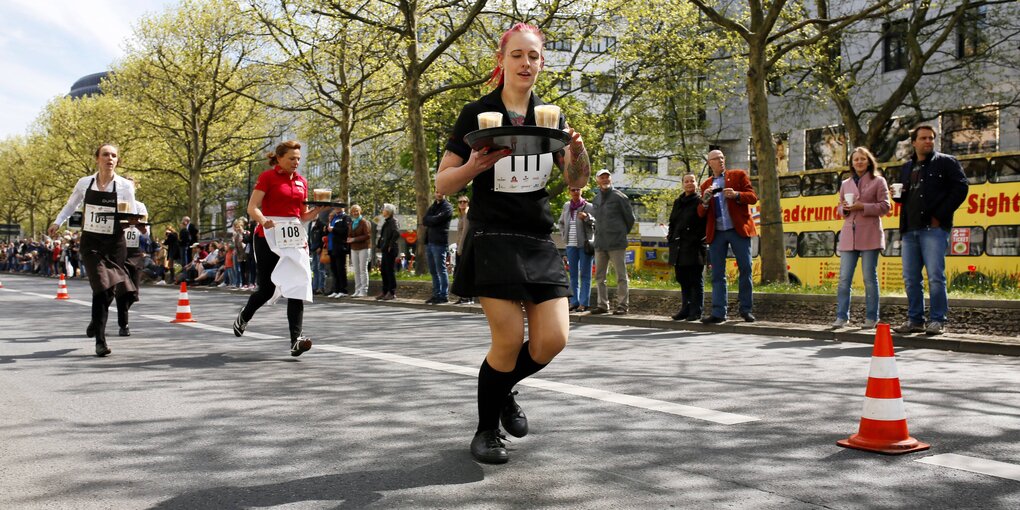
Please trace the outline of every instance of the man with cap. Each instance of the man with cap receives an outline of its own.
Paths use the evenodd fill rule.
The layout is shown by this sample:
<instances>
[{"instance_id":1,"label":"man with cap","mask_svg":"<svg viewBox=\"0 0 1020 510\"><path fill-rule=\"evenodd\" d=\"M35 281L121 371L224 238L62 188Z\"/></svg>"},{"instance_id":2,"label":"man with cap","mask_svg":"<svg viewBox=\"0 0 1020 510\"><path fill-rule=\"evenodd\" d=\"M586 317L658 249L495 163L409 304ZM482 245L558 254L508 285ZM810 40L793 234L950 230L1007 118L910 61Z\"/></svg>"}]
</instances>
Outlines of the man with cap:
<instances>
[{"instance_id":1,"label":"man with cap","mask_svg":"<svg viewBox=\"0 0 1020 510\"><path fill-rule=\"evenodd\" d=\"M612 261L617 277L617 305L613 315L626 315L629 310L628 276L625 260L625 252L628 244L627 237L635 222L632 206L626 195L612 186L612 175L609 170L603 169L597 172L595 180L599 187L599 191L593 202L595 222L595 239L594 243L597 287L597 306L591 309L590 314L603 314L609 312L609 304L607 284L608 263Z\"/></svg>"}]
</instances>

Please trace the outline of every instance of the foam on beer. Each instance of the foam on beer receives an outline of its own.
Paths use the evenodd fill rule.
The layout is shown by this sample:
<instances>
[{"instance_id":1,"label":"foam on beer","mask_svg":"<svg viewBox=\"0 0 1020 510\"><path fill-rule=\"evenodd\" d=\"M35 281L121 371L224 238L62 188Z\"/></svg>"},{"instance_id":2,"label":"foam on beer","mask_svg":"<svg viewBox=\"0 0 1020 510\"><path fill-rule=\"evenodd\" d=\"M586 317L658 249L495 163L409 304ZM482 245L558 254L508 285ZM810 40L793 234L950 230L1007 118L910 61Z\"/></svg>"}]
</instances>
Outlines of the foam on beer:
<instances>
[{"instance_id":1,"label":"foam on beer","mask_svg":"<svg viewBox=\"0 0 1020 510\"><path fill-rule=\"evenodd\" d=\"M499 112L484 112L479 114L478 115L478 119L479 129L486 129L498 127L502 126L503 115Z\"/></svg>"},{"instance_id":2,"label":"foam on beer","mask_svg":"<svg viewBox=\"0 0 1020 510\"><path fill-rule=\"evenodd\" d=\"M561 108L555 105L548 104L544 105L539 105L535 107L535 111L536 125L547 128L555 129L559 129L560 109Z\"/></svg>"},{"instance_id":3,"label":"foam on beer","mask_svg":"<svg viewBox=\"0 0 1020 510\"><path fill-rule=\"evenodd\" d=\"M318 188L313 190L313 201L330 201L332 192L331 189L324 189Z\"/></svg>"}]
</instances>

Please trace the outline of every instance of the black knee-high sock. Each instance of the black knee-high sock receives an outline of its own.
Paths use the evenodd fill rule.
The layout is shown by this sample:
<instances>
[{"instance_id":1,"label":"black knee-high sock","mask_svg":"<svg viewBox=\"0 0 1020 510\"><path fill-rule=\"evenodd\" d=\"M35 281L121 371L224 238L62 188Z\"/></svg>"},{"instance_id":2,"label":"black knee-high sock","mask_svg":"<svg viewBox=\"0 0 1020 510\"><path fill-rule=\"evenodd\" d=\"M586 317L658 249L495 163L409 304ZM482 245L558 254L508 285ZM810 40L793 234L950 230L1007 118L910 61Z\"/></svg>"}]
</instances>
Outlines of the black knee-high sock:
<instances>
[{"instance_id":1,"label":"black knee-high sock","mask_svg":"<svg viewBox=\"0 0 1020 510\"><path fill-rule=\"evenodd\" d=\"M504 403L505 396L513 385L512 372L500 372L491 367L485 359L479 370L477 395L479 419L477 432L498 428L499 415Z\"/></svg>"},{"instance_id":2,"label":"black knee-high sock","mask_svg":"<svg viewBox=\"0 0 1020 510\"><path fill-rule=\"evenodd\" d=\"M301 335L303 327L303 317L304 301L300 299L288 299L287 315L290 332L291 340L293 342Z\"/></svg>"},{"instance_id":3,"label":"black knee-high sock","mask_svg":"<svg viewBox=\"0 0 1020 510\"><path fill-rule=\"evenodd\" d=\"M529 350L529 345L530 341L526 341L522 346L518 356L514 370L510 373L511 381L511 385L507 389L508 394L513 386L522 380L530 376L544 368L548 364L538 364L531 356Z\"/></svg>"}]
</instances>

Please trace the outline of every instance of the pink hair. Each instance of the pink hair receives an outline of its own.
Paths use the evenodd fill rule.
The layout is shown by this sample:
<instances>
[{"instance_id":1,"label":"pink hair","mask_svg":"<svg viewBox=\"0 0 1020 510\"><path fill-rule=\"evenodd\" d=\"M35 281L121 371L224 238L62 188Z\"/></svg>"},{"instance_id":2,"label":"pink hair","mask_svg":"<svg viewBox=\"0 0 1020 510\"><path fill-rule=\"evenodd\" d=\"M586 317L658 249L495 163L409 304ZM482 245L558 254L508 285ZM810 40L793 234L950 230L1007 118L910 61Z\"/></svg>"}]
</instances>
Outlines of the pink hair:
<instances>
[{"instance_id":1,"label":"pink hair","mask_svg":"<svg viewBox=\"0 0 1020 510\"><path fill-rule=\"evenodd\" d=\"M545 40L544 35L540 29L532 25L521 22L514 25L501 36L499 46L499 53L503 54L506 44L513 33L518 32L533 33L537 35L544 46ZM489 80L486 83L490 85L502 86L504 82L503 71L498 62L491 73ZM542 65L544 68L544 54L542 57Z\"/></svg>"}]
</instances>

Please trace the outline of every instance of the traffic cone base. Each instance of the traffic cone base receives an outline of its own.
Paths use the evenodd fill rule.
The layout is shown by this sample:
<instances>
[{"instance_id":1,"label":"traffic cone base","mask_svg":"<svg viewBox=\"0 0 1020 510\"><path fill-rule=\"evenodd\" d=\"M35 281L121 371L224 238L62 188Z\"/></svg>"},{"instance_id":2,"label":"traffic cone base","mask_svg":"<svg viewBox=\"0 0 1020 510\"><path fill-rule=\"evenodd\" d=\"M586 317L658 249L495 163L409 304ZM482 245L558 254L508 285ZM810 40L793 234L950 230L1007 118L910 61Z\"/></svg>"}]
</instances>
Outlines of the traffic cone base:
<instances>
[{"instance_id":1,"label":"traffic cone base","mask_svg":"<svg viewBox=\"0 0 1020 510\"><path fill-rule=\"evenodd\" d=\"M180 292L175 319L169 321L172 323L179 323L198 322L192 318L189 298L187 292L186 282L181 282Z\"/></svg>"},{"instance_id":2,"label":"traffic cone base","mask_svg":"<svg viewBox=\"0 0 1020 510\"><path fill-rule=\"evenodd\" d=\"M838 446L890 455L897 455L930 449L930 445L919 441L909 435L895 360L889 324L881 323L877 329L865 399L864 409L860 420L859 431L846 439L835 441Z\"/></svg>"},{"instance_id":3,"label":"traffic cone base","mask_svg":"<svg viewBox=\"0 0 1020 510\"><path fill-rule=\"evenodd\" d=\"M60 275L58 286L58 290L55 299L60 300L65 300L70 299L68 293L65 279L63 275Z\"/></svg>"}]
</instances>

